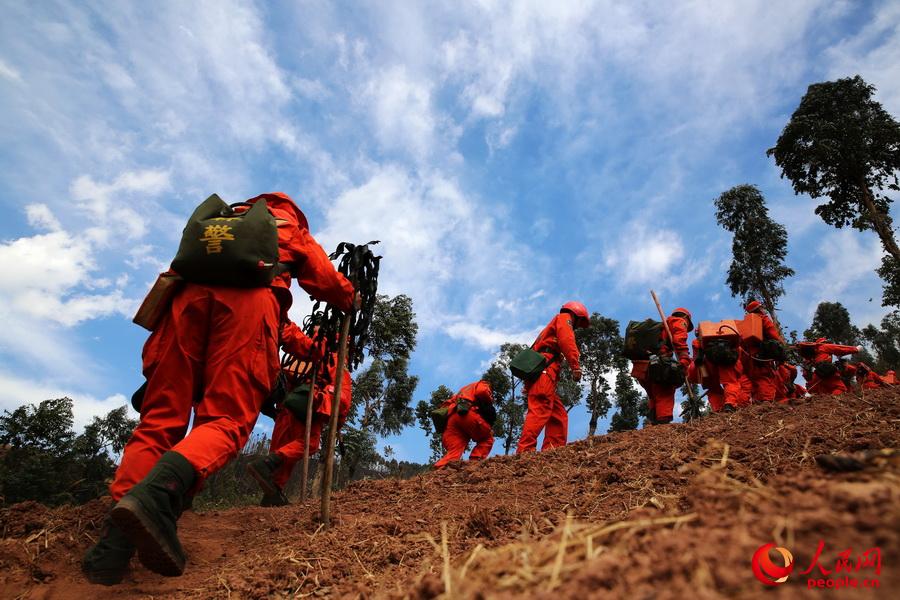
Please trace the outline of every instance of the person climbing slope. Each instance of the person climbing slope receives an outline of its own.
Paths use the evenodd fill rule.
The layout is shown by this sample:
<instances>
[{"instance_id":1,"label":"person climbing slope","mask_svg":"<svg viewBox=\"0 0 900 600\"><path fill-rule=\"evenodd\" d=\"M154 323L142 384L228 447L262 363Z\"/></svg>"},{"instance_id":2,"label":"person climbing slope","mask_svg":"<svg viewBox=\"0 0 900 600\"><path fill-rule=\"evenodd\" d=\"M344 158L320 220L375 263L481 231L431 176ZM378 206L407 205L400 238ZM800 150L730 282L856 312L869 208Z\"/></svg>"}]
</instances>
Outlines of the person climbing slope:
<instances>
[{"instance_id":1,"label":"person climbing slope","mask_svg":"<svg viewBox=\"0 0 900 600\"><path fill-rule=\"evenodd\" d=\"M109 492L115 504L106 520L100 539L83 556L82 569L89 581L110 585L121 581L136 550L141 563L156 573L175 577L183 572L186 559L175 526L190 497L207 479L235 457L245 444L279 371L278 328L291 303L290 284L293 275L309 294L349 312L354 306L354 287L334 267L323 249L310 235L306 217L288 195L270 192L248 200L244 205L230 208L214 194L196 209L185 230L172 270L185 278L155 326L143 349L143 371L147 381L139 423L125 448Z\"/></svg>"},{"instance_id":2,"label":"person climbing slope","mask_svg":"<svg viewBox=\"0 0 900 600\"><path fill-rule=\"evenodd\" d=\"M465 386L442 405L448 409L447 425L442 435L442 443L446 452L444 456L434 464L435 469L442 468L451 462L460 460L471 440L476 444L469 456L469 460L476 461L483 460L490 454L494 441L492 428L496 418L496 410L493 405L493 398L490 384L482 380Z\"/></svg>"},{"instance_id":3,"label":"person climbing slope","mask_svg":"<svg viewBox=\"0 0 900 600\"><path fill-rule=\"evenodd\" d=\"M574 328L589 328L590 319L587 309L581 302L572 301L566 303L539 335L532 348L543 355L549 363L534 381L526 382L527 411L516 453L531 452L536 450L538 436L545 431L541 451L566 445L567 439L568 414L556 390L561 368L561 358L565 359L575 381L579 381L582 374L579 361L580 355L576 342Z\"/></svg>"}]
</instances>

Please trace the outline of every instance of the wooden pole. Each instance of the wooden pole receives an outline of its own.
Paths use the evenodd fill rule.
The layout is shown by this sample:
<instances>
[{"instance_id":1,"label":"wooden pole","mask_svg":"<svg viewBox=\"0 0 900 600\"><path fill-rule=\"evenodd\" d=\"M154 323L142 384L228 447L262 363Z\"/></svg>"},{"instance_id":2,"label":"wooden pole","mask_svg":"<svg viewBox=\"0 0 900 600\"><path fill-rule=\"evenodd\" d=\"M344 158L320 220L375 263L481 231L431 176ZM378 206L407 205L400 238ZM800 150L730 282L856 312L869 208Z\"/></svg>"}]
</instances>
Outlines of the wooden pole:
<instances>
[{"instance_id":1,"label":"wooden pole","mask_svg":"<svg viewBox=\"0 0 900 600\"><path fill-rule=\"evenodd\" d=\"M674 340L665 315L657 296L652 289L650 292L658 311L667 334L674 356ZM695 396L690 382L688 380L686 372L684 378L686 388L690 402L692 413L699 413L699 401ZM689 416L693 420L693 414Z\"/></svg>"},{"instance_id":2,"label":"wooden pole","mask_svg":"<svg viewBox=\"0 0 900 600\"><path fill-rule=\"evenodd\" d=\"M330 510L331 490L333 478L334 454L336 442L343 374L348 351L348 342L352 313L348 313L343 317L334 385L334 392L332 403L326 451L324 458L325 467L323 475L321 509L321 519L326 529L330 527Z\"/></svg>"},{"instance_id":3,"label":"wooden pole","mask_svg":"<svg viewBox=\"0 0 900 600\"><path fill-rule=\"evenodd\" d=\"M301 483L300 501L303 502L307 499L307 491L309 464L310 432L311 428L316 381L318 366L317 361L313 360L312 371L305 420L304 444Z\"/></svg>"}]
</instances>

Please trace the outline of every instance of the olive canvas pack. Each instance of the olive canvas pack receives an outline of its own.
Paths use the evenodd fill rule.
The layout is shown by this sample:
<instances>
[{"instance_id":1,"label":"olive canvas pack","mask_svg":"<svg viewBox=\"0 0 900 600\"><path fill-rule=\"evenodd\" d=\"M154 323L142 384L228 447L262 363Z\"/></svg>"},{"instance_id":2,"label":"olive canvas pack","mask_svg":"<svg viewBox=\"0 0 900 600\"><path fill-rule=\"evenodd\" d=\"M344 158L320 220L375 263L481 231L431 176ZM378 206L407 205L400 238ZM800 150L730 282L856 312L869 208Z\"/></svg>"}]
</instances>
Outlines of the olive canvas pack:
<instances>
[{"instance_id":1,"label":"olive canvas pack","mask_svg":"<svg viewBox=\"0 0 900 600\"><path fill-rule=\"evenodd\" d=\"M276 275L283 271L283 265L278 264L278 233L275 218L269 213L265 200L260 200L251 205L241 203L229 205L214 193L197 207L185 226L177 254L171 268L188 282L235 287L263 287L269 285ZM250 206L246 211L234 211L237 206Z\"/></svg>"}]
</instances>

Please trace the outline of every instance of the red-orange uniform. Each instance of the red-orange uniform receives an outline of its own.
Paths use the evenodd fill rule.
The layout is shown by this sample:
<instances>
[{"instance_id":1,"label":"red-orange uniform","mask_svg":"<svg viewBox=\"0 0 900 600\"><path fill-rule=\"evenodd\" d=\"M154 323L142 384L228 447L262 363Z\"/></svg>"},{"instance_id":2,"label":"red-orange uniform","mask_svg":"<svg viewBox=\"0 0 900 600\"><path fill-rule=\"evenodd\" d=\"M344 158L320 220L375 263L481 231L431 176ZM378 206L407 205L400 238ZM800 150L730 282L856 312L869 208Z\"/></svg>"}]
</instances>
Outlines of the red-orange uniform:
<instances>
[{"instance_id":1,"label":"red-orange uniform","mask_svg":"<svg viewBox=\"0 0 900 600\"><path fill-rule=\"evenodd\" d=\"M861 363L857 366L856 375L857 382L863 389L878 389L889 384L880 376L866 365Z\"/></svg>"},{"instance_id":2,"label":"red-orange uniform","mask_svg":"<svg viewBox=\"0 0 900 600\"><path fill-rule=\"evenodd\" d=\"M647 393L649 407L652 421L659 423L669 423L673 420L674 401L676 390L680 386L661 384L650 381L645 372L639 373L633 370L632 374ZM690 329L689 321L684 317L673 314L667 318L668 326L672 333L673 340L671 343L665 327L662 328L661 335L660 356L670 356L674 354L687 372L690 368L691 362L688 346L688 337Z\"/></svg>"},{"instance_id":3,"label":"red-orange uniform","mask_svg":"<svg viewBox=\"0 0 900 600\"><path fill-rule=\"evenodd\" d=\"M688 372L690 381L701 384L708 392L708 398L710 406L713 412L720 412L727 404L737 409L742 403L741 378L744 374L740 360L733 365L717 365L705 359L699 366L695 358L702 355L700 339L695 337L692 343L694 359Z\"/></svg>"},{"instance_id":4,"label":"red-orange uniform","mask_svg":"<svg viewBox=\"0 0 900 600\"><path fill-rule=\"evenodd\" d=\"M747 354L745 361L745 371L752 384L752 394L754 401L774 401L779 394L779 388L783 385L778 373L778 365L773 361L758 358L759 347L752 345L746 348ZM771 317L763 311L758 301L751 301L747 306L748 314L752 313L761 317L763 325L763 340L776 340L784 345L784 341Z\"/></svg>"},{"instance_id":5,"label":"red-orange uniform","mask_svg":"<svg viewBox=\"0 0 900 600\"><path fill-rule=\"evenodd\" d=\"M527 397L527 411L516 453L535 451L540 431L545 430L541 451L565 445L567 440L568 414L556 390L561 367L560 356L564 357L571 371L580 370L580 354L575 340L573 315L561 312L554 317L541 333L533 347L547 358L550 363L537 379L530 383L526 383L525 390Z\"/></svg>"},{"instance_id":6,"label":"red-orange uniform","mask_svg":"<svg viewBox=\"0 0 900 600\"><path fill-rule=\"evenodd\" d=\"M827 343L824 338L819 338L816 342L812 361L813 365L823 362L832 362L832 356L838 357L853 354L859 351L859 346L853 346ZM847 389L839 369L835 374L823 379L817 373L813 372L812 380L808 390L814 394L824 394L839 395L845 393Z\"/></svg>"},{"instance_id":7,"label":"red-orange uniform","mask_svg":"<svg viewBox=\"0 0 900 600\"><path fill-rule=\"evenodd\" d=\"M792 398L802 397L801 390L805 395L805 388L794 383L798 373L797 367L788 363L783 363L779 365L777 373L779 380L779 384L776 391L775 400L781 403L785 403ZM796 389L800 386L800 390Z\"/></svg>"},{"instance_id":8,"label":"red-orange uniform","mask_svg":"<svg viewBox=\"0 0 900 600\"><path fill-rule=\"evenodd\" d=\"M282 346L286 351L298 357L308 357L317 359L322 366L317 375L317 383L313 397L313 412L310 430L310 454L319 451L322 430L330 418L335 388L332 382L336 379L337 363L337 353L332 353L327 369L322 364L321 350L314 358L313 341L293 322L288 321L283 324L281 332ZM295 416L293 412L283 408L277 415L273 432L270 451L280 457L281 461L273 475L273 481L283 489L298 461L302 460L305 444L305 416ZM342 377L341 395L338 418L338 430L340 430L348 417L352 403L352 379L346 365Z\"/></svg>"},{"instance_id":9,"label":"red-orange uniform","mask_svg":"<svg viewBox=\"0 0 900 600\"><path fill-rule=\"evenodd\" d=\"M885 384L890 385L895 385L898 383L895 371L893 370L888 370L882 378Z\"/></svg>"},{"instance_id":10,"label":"red-orange uniform","mask_svg":"<svg viewBox=\"0 0 900 600\"><path fill-rule=\"evenodd\" d=\"M290 272L278 276L269 287L239 288L185 283L143 348L143 370L147 383L139 423L126 447L109 493L117 501L148 474L162 454L172 449L187 459L196 472L198 484L233 458L246 443L263 403L272 388L279 367L278 346L279 325L290 304ZM247 201L252 204L264 198L278 225L280 262L291 263L301 287L315 297L349 312L353 301L353 286L336 270L321 247L310 234L305 216L288 196L278 193L262 195ZM193 427L187 433L193 411Z\"/></svg>"},{"instance_id":11,"label":"red-orange uniform","mask_svg":"<svg viewBox=\"0 0 900 600\"><path fill-rule=\"evenodd\" d=\"M493 402L491 385L483 380L465 386L455 395L443 404L449 411L447 426L442 436L442 443L447 453L433 466L437 469L443 468L446 464L460 459L471 441L476 444L469 456L469 460L483 460L490 454L494 441L491 424L481 415L479 406L489 406ZM470 404L469 410L464 414L458 414L457 409L460 400L467 400Z\"/></svg>"}]
</instances>

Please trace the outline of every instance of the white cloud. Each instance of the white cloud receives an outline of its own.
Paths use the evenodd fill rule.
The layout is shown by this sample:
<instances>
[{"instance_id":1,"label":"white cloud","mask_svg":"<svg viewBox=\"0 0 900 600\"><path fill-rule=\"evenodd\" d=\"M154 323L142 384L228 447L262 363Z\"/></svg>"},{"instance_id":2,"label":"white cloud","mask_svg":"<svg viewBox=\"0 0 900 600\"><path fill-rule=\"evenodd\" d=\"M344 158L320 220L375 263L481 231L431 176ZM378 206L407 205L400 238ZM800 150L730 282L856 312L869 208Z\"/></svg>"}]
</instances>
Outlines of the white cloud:
<instances>
[{"instance_id":1,"label":"white cloud","mask_svg":"<svg viewBox=\"0 0 900 600\"><path fill-rule=\"evenodd\" d=\"M900 54L900 3L885 2L873 8L874 18L868 21L858 35L849 36L827 50L826 55L830 61L829 78L850 77L859 73L868 83L875 85L878 91L876 98L882 102L886 110L896 117L900 112L900 63L897 59Z\"/></svg>"},{"instance_id":2,"label":"white cloud","mask_svg":"<svg viewBox=\"0 0 900 600\"><path fill-rule=\"evenodd\" d=\"M42 203L26 205L26 214L29 225L37 229L42 229L54 232L61 230L61 226L58 220L47 205Z\"/></svg>"},{"instance_id":3,"label":"white cloud","mask_svg":"<svg viewBox=\"0 0 900 600\"><path fill-rule=\"evenodd\" d=\"M0 77L2 77L17 83L22 81L21 76L19 72L1 59L0 60Z\"/></svg>"},{"instance_id":4,"label":"white cloud","mask_svg":"<svg viewBox=\"0 0 900 600\"><path fill-rule=\"evenodd\" d=\"M540 332L544 325L525 331L508 331L488 328L478 324L460 321L447 325L444 330L446 334L452 338L480 348L484 350L495 350L507 342L531 344Z\"/></svg>"},{"instance_id":5,"label":"white cloud","mask_svg":"<svg viewBox=\"0 0 900 600\"><path fill-rule=\"evenodd\" d=\"M613 272L617 280L623 285L644 284L657 282L662 278L669 275L673 269L681 263L685 256L685 249L681 237L677 232L667 229L650 229L641 222L632 222L615 241L615 245L607 248L604 262L606 269Z\"/></svg>"},{"instance_id":6,"label":"white cloud","mask_svg":"<svg viewBox=\"0 0 900 600\"><path fill-rule=\"evenodd\" d=\"M432 109L431 86L427 81L416 80L402 67L392 67L373 75L365 90L365 94L372 107L372 114L376 133L381 144L385 147L394 150L399 149L410 150L412 157L427 158L434 149L438 120Z\"/></svg>"},{"instance_id":7,"label":"white cloud","mask_svg":"<svg viewBox=\"0 0 900 600\"><path fill-rule=\"evenodd\" d=\"M104 416L110 411L125 405L129 405L129 416L136 417L136 413L130 407L130 401L120 393L101 398L79 392L74 389L58 385L48 380L32 380L19 377L0 370L0 411L13 410L24 404L36 404L44 400L68 397L73 400L73 411L75 430L80 431L97 416Z\"/></svg>"}]
</instances>

